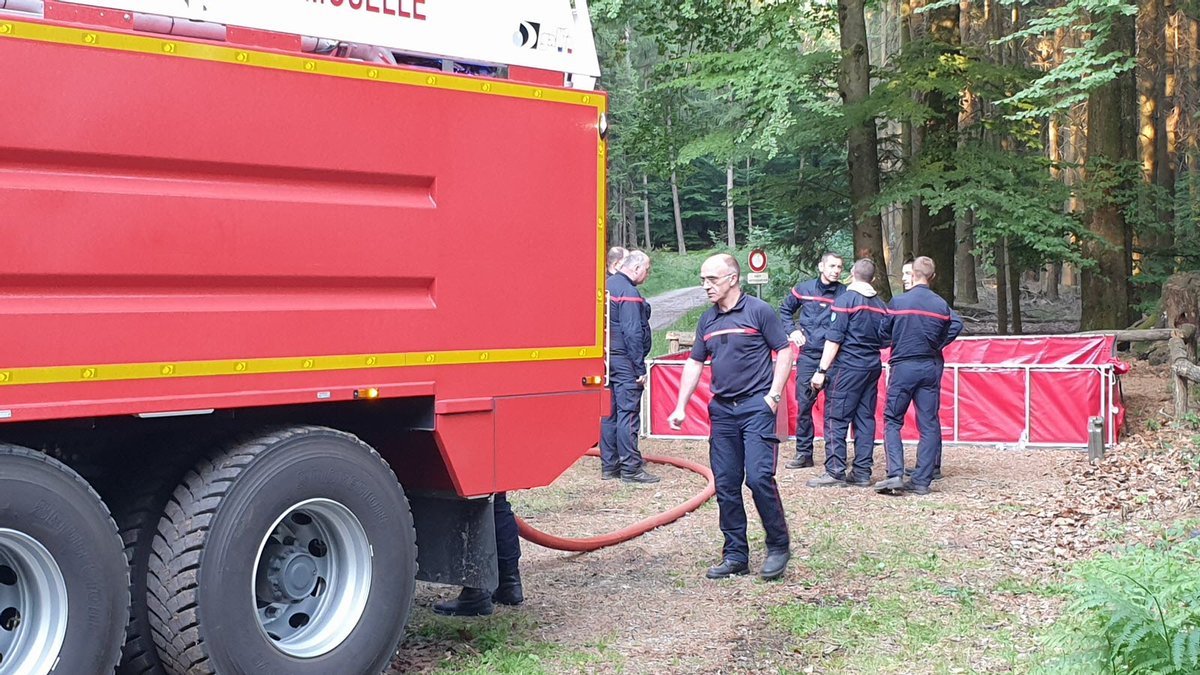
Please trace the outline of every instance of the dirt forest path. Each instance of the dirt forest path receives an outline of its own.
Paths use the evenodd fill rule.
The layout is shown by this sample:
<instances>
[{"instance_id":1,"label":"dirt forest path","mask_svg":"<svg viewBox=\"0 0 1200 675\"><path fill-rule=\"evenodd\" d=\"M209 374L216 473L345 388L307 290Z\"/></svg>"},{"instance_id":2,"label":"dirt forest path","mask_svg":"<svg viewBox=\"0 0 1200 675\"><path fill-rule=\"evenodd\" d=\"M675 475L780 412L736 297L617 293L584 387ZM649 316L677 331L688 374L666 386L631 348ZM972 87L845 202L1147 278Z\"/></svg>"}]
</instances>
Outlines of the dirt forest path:
<instances>
[{"instance_id":1,"label":"dirt forest path","mask_svg":"<svg viewBox=\"0 0 1200 675\"><path fill-rule=\"evenodd\" d=\"M714 500L693 514L630 542L587 554L562 553L523 542L522 570L527 600L520 608L500 607L492 617L466 619L435 616L429 608L436 599L453 596L457 588L420 583L407 637L391 673L894 673L1029 672L1030 660L1043 650L1038 635L1063 611L1062 577L1073 561L1101 548L1152 534L1178 513L1200 513L1200 496L1189 485L1200 484L1200 465L1173 464L1160 449L1179 434L1159 424L1170 402L1164 369L1139 362L1123 383L1134 434L1098 468L1081 451L984 446L946 447L943 479L928 497L886 497L860 488L810 489L803 484L821 469L778 470L778 481L792 536L793 561L783 581L766 583L750 576L715 582L704 578L705 568L719 559L721 540ZM654 466L664 481L647 487L600 480L598 459L582 458L550 487L510 493L516 512L539 529L568 537L605 533L683 502L702 487L701 479L683 470ZM642 451L708 463L706 441L642 439ZM747 491L752 566L762 565L764 537ZM874 479L882 478L884 458L877 447Z\"/></svg>"},{"instance_id":2,"label":"dirt forest path","mask_svg":"<svg viewBox=\"0 0 1200 675\"><path fill-rule=\"evenodd\" d=\"M671 325L690 310L707 304L707 296L702 287L697 286L669 291L647 299L652 308L650 324L651 330L659 330Z\"/></svg>"}]
</instances>

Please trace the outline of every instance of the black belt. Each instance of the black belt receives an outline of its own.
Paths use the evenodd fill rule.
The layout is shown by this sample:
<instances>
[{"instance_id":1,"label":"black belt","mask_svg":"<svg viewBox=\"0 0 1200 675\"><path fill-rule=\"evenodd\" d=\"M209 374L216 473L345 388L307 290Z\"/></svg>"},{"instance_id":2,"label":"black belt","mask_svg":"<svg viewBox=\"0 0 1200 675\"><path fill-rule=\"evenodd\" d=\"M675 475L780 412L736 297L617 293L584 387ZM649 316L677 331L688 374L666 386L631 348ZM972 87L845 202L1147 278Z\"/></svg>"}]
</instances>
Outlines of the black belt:
<instances>
[{"instance_id":1,"label":"black belt","mask_svg":"<svg viewBox=\"0 0 1200 675\"><path fill-rule=\"evenodd\" d=\"M752 393L734 397L713 396L713 399L719 403L726 405L736 406L756 397L761 398L765 397L766 393L764 390L764 392Z\"/></svg>"}]
</instances>

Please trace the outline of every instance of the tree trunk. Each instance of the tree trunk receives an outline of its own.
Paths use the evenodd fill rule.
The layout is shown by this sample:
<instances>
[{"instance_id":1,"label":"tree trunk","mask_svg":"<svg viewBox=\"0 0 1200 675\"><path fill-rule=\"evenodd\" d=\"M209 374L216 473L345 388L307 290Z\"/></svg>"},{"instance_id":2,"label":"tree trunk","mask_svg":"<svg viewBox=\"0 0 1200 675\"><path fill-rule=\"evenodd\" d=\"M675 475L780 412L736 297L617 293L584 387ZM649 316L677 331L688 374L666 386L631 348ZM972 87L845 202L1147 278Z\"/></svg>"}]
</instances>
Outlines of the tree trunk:
<instances>
[{"instance_id":1,"label":"tree trunk","mask_svg":"<svg viewBox=\"0 0 1200 675\"><path fill-rule=\"evenodd\" d=\"M910 203L900 204L900 229L898 257L901 264L914 258L914 205ZM901 121L900 132L900 155L905 169L911 168L915 155L913 145L913 131L911 121L907 118ZM901 53L906 52L911 41L911 19L912 9L910 0L899 0L900 12L899 38Z\"/></svg>"},{"instance_id":2,"label":"tree trunk","mask_svg":"<svg viewBox=\"0 0 1200 675\"><path fill-rule=\"evenodd\" d=\"M1002 241L997 241L993 247L994 264L996 276L996 300L997 334L1002 335L1008 334L1007 276L1007 263L1005 246Z\"/></svg>"},{"instance_id":3,"label":"tree trunk","mask_svg":"<svg viewBox=\"0 0 1200 675\"><path fill-rule=\"evenodd\" d=\"M879 193L879 174L876 130L874 118L869 118L850 128L848 134L848 163L853 229L854 257L870 257L875 263L878 270L873 284L883 300L890 300L891 292L883 250L882 223L878 210L871 207L871 202ZM842 54L839 75L839 89L844 105L851 108L863 105L870 93L870 68L866 26L864 12L865 0L838 0L838 13Z\"/></svg>"},{"instance_id":4,"label":"tree trunk","mask_svg":"<svg viewBox=\"0 0 1200 675\"><path fill-rule=\"evenodd\" d=\"M678 253L683 254L687 252L684 236L683 226L681 216L680 202L676 169L672 168L670 175L670 180L672 196L673 210Z\"/></svg>"},{"instance_id":5,"label":"tree trunk","mask_svg":"<svg viewBox=\"0 0 1200 675\"><path fill-rule=\"evenodd\" d=\"M956 288L955 297L957 302L961 304L977 304L979 301L977 285L974 227L974 216L970 213L956 221L956 239L957 243L955 259L955 280Z\"/></svg>"},{"instance_id":6,"label":"tree trunk","mask_svg":"<svg viewBox=\"0 0 1200 675\"><path fill-rule=\"evenodd\" d=\"M727 245L732 250L736 249L736 241L733 192L734 188L734 165L732 159L727 161L726 182L726 200L727 222Z\"/></svg>"},{"instance_id":7,"label":"tree trunk","mask_svg":"<svg viewBox=\"0 0 1200 675\"><path fill-rule=\"evenodd\" d=\"M933 258L937 273L931 284L932 289L953 305L955 297L955 273L954 260L956 249L954 215L952 209L944 208L936 213L929 212L927 207L922 205L918 228L920 247L916 253ZM930 110L930 118L924 123L925 136L922 149L923 157L952 165L957 145L958 115L960 107L960 97L934 91L928 94L927 102ZM959 7L957 3L928 11L931 38L950 54L959 50Z\"/></svg>"},{"instance_id":8,"label":"tree trunk","mask_svg":"<svg viewBox=\"0 0 1200 675\"><path fill-rule=\"evenodd\" d=\"M642 195L643 219L644 241L647 252L651 249L650 218L650 211L648 193L648 176L643 172L642 179L643 192Z\"/></svg>"},{"instance_id":9,"label":"tree trunk","mask_svg":"<svg viewBox=\"0 0 1200 675\"><path fill-rule=\"evenodd\" d=\"M746 197L747 201L746 208L747 230L748 235L753 226L752 211L752 197L750 188L751 182L751 159L747 156L746 163L746 176L745 180L746 186Z\"/></svg>"},{"instance_id":10,"label":"tree trunk","mask_svg":"<svg viewBox=\"0 0 1200 675\"><path fill-rule=\"evenodd\" d=\"M1007 270L1006 274L1009 285L1009 292L1010 298L1009 307L1011 318L1012 334L1019 335L1023 333L1022 327L1021 304L1021 273L1015 266L1007 236L1004 241L1006 264Z\"/></svg>"},{"instance_id":11,"label":"tree trunk","mask_svg":"<svg viewBox=\"0 0 1200 675\"><path fill-rule=\"evenodd\" d=\"M1081 271L1081 330L1120 329L1129 325L1130 282L1128 269L1131 258L1129 230L1122 210L1110 194L1104 194L1092 208L1090 229L1096 240L1085 243L1087 256L1096 262L1096 267ZM1135 89L1132 73L1126 73L1090 93L1087 104L1088 155L1090 170L1100 173L1112 171L1114 165L1132 157L1126 137L1136 140L1133 130L1125 127L1127 116L1126 107L1133 104ZM1105 52L1132 53L1134 40L1134 20L1130 17L1117 16L1113 20L1113 30L1103 46Z\"/></svg>"},{"instance_id":12,"label":"tree trunk","mask_svg":"<svg viewBox=\"0 0 1200 675\"><path fill-rule=\"evenodd\" d=\"M1162 295L1162 306L1166 319L1168 328L1177 328L1184 324L1200 325L1200 272L1185 272L1172 275L1163 286Z\"/></svg>"}]
</instances>

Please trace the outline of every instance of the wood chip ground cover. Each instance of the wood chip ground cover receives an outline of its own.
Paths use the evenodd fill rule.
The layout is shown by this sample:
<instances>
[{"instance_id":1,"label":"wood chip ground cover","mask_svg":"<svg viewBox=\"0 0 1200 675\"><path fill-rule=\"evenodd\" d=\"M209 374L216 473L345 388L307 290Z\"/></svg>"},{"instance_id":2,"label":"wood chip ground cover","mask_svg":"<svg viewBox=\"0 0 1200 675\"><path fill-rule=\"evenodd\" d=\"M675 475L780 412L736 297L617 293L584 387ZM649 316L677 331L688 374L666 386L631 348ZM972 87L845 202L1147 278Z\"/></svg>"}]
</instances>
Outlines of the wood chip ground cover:
<instances>
[{"instance_id":1,"label":"wood chip ground cover","mask_svg":"<svg viewBox=\"0 0 1200 675\"><path fill-rule=\"evenodd\" d=\"M1165 371L1138 363L1124 381L1131 435L1095 467L1078 451L981 447L946 447L944 478L929 497L886 497L858 488L813 490L803 486L819 469L779 470L778 479L793 538L793 563L782 582L764 583L750 576L717 582L704 579L704 569L719 559L721 540L714 501L685 518L628 543L586 554L561 553L523 542L522 572L528 601L519 608L500 607L492 617L469 619L438 618L428 609L435 599L452 596L456 589L421 583L409 633L392 672L631 673L919 673L1024 672L1040 649L1039 636L1061 611L1063 575L1073 561L1131 542L1183 536L1200 527L1196 512L1200 504L1200 418L1178 427L1164 423L1170 396ZM654 486L632 486L599 479L599 460L584 457L551 487L510 494L515 510L535 526L555 534L585 536L611 531L680 503L702 487L700 478L676 468L653 467L665 480ZM643 440L643 451L706 462L708 446L703 441ZM750 506L752 565L762 564L762 531ZM877 447L875 479L882 478L883 456Z\"/></svg>"}]
</instances>

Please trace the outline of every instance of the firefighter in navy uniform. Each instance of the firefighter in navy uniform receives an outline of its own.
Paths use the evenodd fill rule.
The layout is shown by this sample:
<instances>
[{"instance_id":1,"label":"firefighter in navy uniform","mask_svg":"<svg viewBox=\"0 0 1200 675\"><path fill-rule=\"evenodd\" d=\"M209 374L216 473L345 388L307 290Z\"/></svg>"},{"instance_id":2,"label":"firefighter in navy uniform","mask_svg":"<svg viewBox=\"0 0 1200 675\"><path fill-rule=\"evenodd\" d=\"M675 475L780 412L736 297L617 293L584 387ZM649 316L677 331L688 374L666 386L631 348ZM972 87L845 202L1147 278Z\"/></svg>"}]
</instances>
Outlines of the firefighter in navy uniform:
<instances>
[{"instance_id":1,"label":"firefighter in navy uniform","mask_svg":"<svg viewBox=\"0 0 1200 675\"><path fill-rule=\"evenodd\" d=\"M944 364L942 350L961 334L963 327L961 319L945 300L932 291L928 285L936 271L931 258L921 256L912 261L912 289L894 298L882 330L883 339L891 344L890 373L885 410L885 443L888 477L874 486L877 491L884 493L912 492L927 495L936 470L940 469L942 437L939 416L941 383ZM919 433L916 465L909 483L903 480L904 452L901 434L904 418L910 403L915 403Z\"/></svg>"},{"instance_id":2,"label":"firefighter in navy uniform","mask_svg":"<svg viewBox=\"0 0 1200 675\"><path fill-rule=\"evenodd\" d=\"M619 478L624 482L646 484L659 482L660 478L646 471L638 445L641 403L646 375L645 360L651 349L652 337L649 325L650 307L636 288L649 277L652 262L644 252L635 250L628 253L620 262L616 271L606 282L610 305L609 347L610 387L612 391L612 409L609 417L602 420L601 449L602 480Z\"/></svg>"},{"instance_id":3,"label":"firefighter in navy uniform","mask_svg":"<svg viewBox=\"0 0 1200 675\"><path fill-rule=\"evenodd\" d=\"M843 266L843 259L835 253L825 252L818 265L819 277L796 285L780 304L779 311L785 330L799 355L796 365L796 396L797 404L795 457L786 464L787 468L813 467L814 428L812 410L816 400L816 393L808 383L818 367L824 347L832 305L845 291L846 286L840 282ZM794 317L798 310L799 318Z\"/></svg>"},{"instance_id":4,"label":"firefighter in navy uniform","mask_svg":"<svg viewBox=\"0 0 1200 675\"><path fill-rule=\"evenodd\" d=\"M881 345L880 328L887 315L886 305L878 297L871 283L875 273L875 264L869 259L860 259L852 266L852 282L833 306L824 349L817 369L809 381L815 390L825 389L825 473L807 482L808 487L843 487L847 485L869 488L873 464L876 407L878 396L878 383L882 370L880 355ZM847 462L847 433L852 423L854 428L855 454L852 468Z\"/></svg>"},{"instance_id":5,"label":"firefighter in navy uniform","mask_svg":"<svg viewBox=\"0 0 1200 675\"><path fill-rule=\"evenodd\" d=\"M694 348L685 364L677 404L668 421L672 427L679 430L686 416L686 406L698 384L705 360L711 357L710 462L715 479L720 526L724 536L722 562L708 569L707 578L720 579L749 572L746 514L742 494L743 481L750 490L765 531L766 557L759 574L765 581L783 576L790 558L790 538L775 478L778 443L776 435L776 414L792 365L791 347L779 318L767 303L742 293L739 283L740 269L735 259L725 254L708 258L701 267L701 280L710 301L715 304L700 317ZM772 365L772 350L779 352L776 362Z\"/></svg>"}]
</instances>

